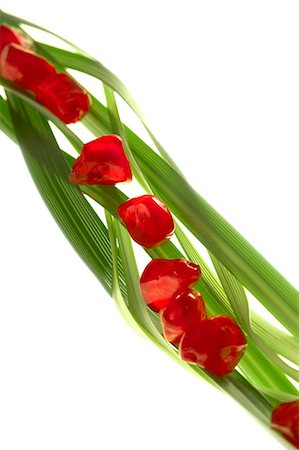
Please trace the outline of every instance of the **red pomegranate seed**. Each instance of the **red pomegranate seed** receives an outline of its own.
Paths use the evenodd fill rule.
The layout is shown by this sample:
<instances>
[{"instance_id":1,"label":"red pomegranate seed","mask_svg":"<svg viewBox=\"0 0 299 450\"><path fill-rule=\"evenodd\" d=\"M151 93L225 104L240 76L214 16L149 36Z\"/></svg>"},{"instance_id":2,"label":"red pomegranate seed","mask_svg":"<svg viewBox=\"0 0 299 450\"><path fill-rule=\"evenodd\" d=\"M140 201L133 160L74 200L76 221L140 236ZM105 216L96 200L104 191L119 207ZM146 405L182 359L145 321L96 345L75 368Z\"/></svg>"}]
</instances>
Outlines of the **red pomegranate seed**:
<instances>
[{"instance_id":1,"label":"red pomegranate seed","mask_svg":"<svg viewBox=\"0 0 299 450\"><path fill-rule=\"evenodd\" d=\"M140 279L140 286L142 295L145 302L153 311L158 312L169 304L171 300L175 299L180 294L187 290L190 286L199 280L201 272L198 265L183 259L153 259L145 268Z\"/></svg>"},{"instance_id":2,"label":"red pomegranate seed","mask_svg":"<svg viewBox=\"0 0 299 450\"><path fill-rule=\"evenodd\" d=\"M0 25L0 54L4 48L9 44L17 44L25 48L31 48L32 44L32 43L21 31L9 26L5 24L1 24L3 25Z\"/></svg>"},{"instance_id":3,"label":"red pomegranate seed","mask_svg":"<svg viewBox=\"0 0 299 450\"><path fill-rule=\"evenodd\" d=\"M190 328L194 325L195 326L200 321L206 318L206 309L204 301L201 295L196 291L189 289L170 302L166 307L166 308L160 311L160 318L165 339L173 343L179 343L182 336Z\"/></svg>"},{"instance_id":4,"label":"red pomegranate seed","mask_svg":"<svg viewBox=\"0 0 299 450\"><path fill-rule=\"evenodd\" d=\"M180 342L180 356L184 361L195 364L218 376L223 376L233 371L244 353L247 343L245 336L234 320L227 316L221 315L208 318L199 322L184 334Z\"/></svg>"},{"instance_id":5,"label":"red pomegranate seed","mask_svg":"<svg viewBox=\"0 0 299 450\"><path fill-rule=\"evenodd\" d=\"M69 179L72 183L81 184L115 185L117 183L122 182L131 181L132 175L129 162L126 156L122 143L121 138L116 135L106 135L92 141L84 145L80 156L73 165Z\"/></svg>"},{"instance_id":6,"label":"red pomegranate seed","mask_svg":"<svg viewBox=\"0 0 299 450\"><path fill-rule=\"evenodd\" d=\"M27 50L16 44L9 44L2 50L0 61L0 69L2 76L8 80L18 83L21 86L30 90L35 91L37 85L45 79L55 74L56 72L55 68L43 58L35 54L34 52Z\"/></svg>"},{"instance_id":7,"label":"red pomegranate seed","mask_svg":"<svg viewBox=\"0 0 299 450\"><path fill-rule=\"evenodd\" d=\"M65 123L74 123L80 120L90 109L90 100L86 91L74 80L68 75L64 73L60 73L46 79L37 86L36 93L36 100L48 109Z\"/></svg>"},{"instance_id":8,"label":"red pomegranate seed","mask_svg":"<svg viewBox=\"0 0 299 450\"><path fill-rule=\"evenodd\" d=\"M168 240L174 232L174 224L172 216L170 212L163 202L158 198L152 195L144 195L129 200L120 205L118 209L118 212L133 240L134 240L139 244L147 248L151 248Z\"/></svg>"},{"instance_id":9,"label":"red pomegranate seed","mask_svg":"<svg viewBox=\"0 0 299 450\"><path fill-rule=\"evenodd\" d=\"M271 422L271 426L282 434L286 440L287 440L297 448L299 448L299 400L290 402L282 403L273 409Z\"/></svg>"}]
</instances>

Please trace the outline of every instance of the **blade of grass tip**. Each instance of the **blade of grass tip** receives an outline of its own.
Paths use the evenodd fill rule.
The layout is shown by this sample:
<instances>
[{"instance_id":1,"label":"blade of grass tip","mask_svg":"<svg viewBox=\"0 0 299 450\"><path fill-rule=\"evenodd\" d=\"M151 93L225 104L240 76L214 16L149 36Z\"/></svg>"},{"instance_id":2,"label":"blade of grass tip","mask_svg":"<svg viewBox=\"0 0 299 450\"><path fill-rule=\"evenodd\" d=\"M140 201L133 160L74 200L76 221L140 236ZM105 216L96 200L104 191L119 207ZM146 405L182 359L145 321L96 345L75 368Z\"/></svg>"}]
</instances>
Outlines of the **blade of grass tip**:
<instances>
[{"instance_id":1,"label":"blade of grass tip","mask_svg":"<svg viewBox=\"0 0 299 450\"><path fill-rule=\"evenodd\" d=\"M212 255L210 255L212 261L220 280L237 318L242 328L251 338L260 350L267 358L287 375L291 377L296 381L299 382L299 372L280 359L263 340L253 330L251 326L248 300L244 289L232 274Z\"/></svg>"}]
</instances>

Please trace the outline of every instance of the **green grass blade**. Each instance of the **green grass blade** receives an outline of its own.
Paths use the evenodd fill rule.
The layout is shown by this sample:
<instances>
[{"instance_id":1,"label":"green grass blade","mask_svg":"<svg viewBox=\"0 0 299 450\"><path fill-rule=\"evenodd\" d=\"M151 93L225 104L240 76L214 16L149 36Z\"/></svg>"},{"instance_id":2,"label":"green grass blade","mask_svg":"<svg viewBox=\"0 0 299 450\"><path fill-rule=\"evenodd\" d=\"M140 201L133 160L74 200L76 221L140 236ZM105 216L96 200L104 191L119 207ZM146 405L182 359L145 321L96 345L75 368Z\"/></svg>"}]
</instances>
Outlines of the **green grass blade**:
<instances>
[{"instance_id":1,"label":"green grass blade","mask_svg":"<svg viewBox=\"0 0 299 450\"><path fill-rule=\"evenodd\" d=\"M264 388L262 390L264 394L266 394L268 397L273 399L276 403L285 402L290 402L295 401L299 399L299 397L298 395L294 395L283 392L277 391L272 389Z\"/></svg>"},{"instance_id":2,"label":"green grass blade","mask_svg":"<svg viewBox=\"0 0 299 450\"><path fill-rule=\"evenodd\" d=\"M0 75L0 84L6 91L11 92L17 97L23 100L28 104L32 106L36 110L53 123L66 137L73 146L77 152L80 152L83 144L81 140L77 136L77 135L70 130L58 117L51 113L48 109L44 107L36 101L32 95L26 90L14 84L9 81L4 79ZM2 99L2 107L4 107L4 99Z\"/></svg>"},{"instance_id":3,"label":"green grass blade","mask_svg":"<svg viewBox=\"0 0 299 450\"><path fill-rule=\"evenodd\" d=\"M105 209L105 214L110 242L112 259L113 263L112 282L112 296L120 313L129 326L136 332L141 335L140 330L137 322L134 319L130 312L128 305L128 297L125 298L121 292L120 281L119 279L121 275L119 270L120 266L120 262L118 250L116 242L116 235L114 219L112 215L107 211Z\"/></svg>"},{"instance_id":4,"label":"green grass blade","mask_svg":"<svg viewBox=\"0 0 299 450\"><path fill-rule=\"evenodd\" d=\"M115 133L121 137L126 154L130 162L131 168L134 176L138 182L148 193L152 193L152 190L140 168L136 161L134 156L128 143L125 131L119 115L119 113L115 98L114 91L110 88L104 84L104 90L107 102L107 108L109 112L111 120L112 127Z\"/></svg>"},{"instance_id":5,"label":"green grass blade","mask_svg":"<svg viewBox=\"0 0 299 450\"><path fill-rule=\"evenodd\" d=\"M251 311L251 325L255 333L257 333L270 347L276 354L283 356L298 365L299 357L298 341L293 337L288 335L266 321L257 314ZM176 234L181 245L189 259L199 264L201 268L203 281L208 287L210 291L220 304L233 316L237 319L235 312L232 307L222 286L202 257L199 254L195 248L186 239L180 228L177 227ZM248 318L245 322L245 327L248 323ZM240 318L238 319L241 324Z\"/></svg>"},{"instance_id":6,"label":"green grass blade","mask_svg":"<svg viewBox=\"0 0 299 450\"><path fill-rule=\"evenodd\" d=\"M283 356L290 361L298 365L299 357L299 348L298 341L292 336L288 335L274 326L254 312L251 312L252 321L252 325L255 332L261 337L269 344L273 351L279 355Z\"/></svg>"},{"instance_id":7,"label":"green grass blade","mask_svg":"<svg viewBox=\"0 0 299 450\"><path fill-rule=\"evenodd\" d=\"M222 285L234 311L237 319L244 331L250 336L252 340L263 354L287 375L291 377L296 381L299 382L299 371L291 367L279 358L272 350L266 342L255 333L251 326L248 300L244 289L231 273L215 258L211 254L211 258Z\"/></svg>"},{"instance_id":8,"label":"green grass blade","mask_svg":"<svg viewBox=\"0 0 299 450\"><path fill-rule=\"evenodd\" d=\"M107 291L111 294L112 284L112 261L109 249L110 245L107 230L99 218L83 196L79 188L69 183L68 178L69 170L47 122L40 114L20 100L15 95L8 93L8 99L12 120L17 138L29 171L52 215L68 239L81 257L101 282Z\"/></svg>"}]
</instances>

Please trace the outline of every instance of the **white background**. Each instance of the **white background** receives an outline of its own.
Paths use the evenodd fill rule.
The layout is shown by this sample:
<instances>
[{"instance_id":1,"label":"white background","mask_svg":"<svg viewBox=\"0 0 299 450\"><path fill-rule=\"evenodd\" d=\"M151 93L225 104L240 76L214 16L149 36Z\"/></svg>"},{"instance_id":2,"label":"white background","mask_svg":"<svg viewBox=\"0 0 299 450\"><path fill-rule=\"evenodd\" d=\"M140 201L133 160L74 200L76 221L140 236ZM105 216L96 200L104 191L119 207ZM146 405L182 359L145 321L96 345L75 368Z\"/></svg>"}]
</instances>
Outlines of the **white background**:
<instances>
[{"instance_id":1,"label":"white background","mask_svg":"<svg viewBox=\"0 0 299 450\"><path fill-rule=\"evenodd\" d=\"M298 172L297 157L299 145L298 126L299 85L298 46L298 1L125 1L45 2L3 0L3 9L49 28L76 43L113 70L133 91L154 130L196 189L244 235L298 288ZM205 449L265 449L278 450L283 448L253 418L230 399L176 365L150 343L134 334L123 321L110 299L69 245L49 214L38 194L22 159L19 149L1 134L1 210L0 233L1 258L0 311L0 449L5 450L128 449L133 450L198 448Z\"/></svg>"}]
</instances>

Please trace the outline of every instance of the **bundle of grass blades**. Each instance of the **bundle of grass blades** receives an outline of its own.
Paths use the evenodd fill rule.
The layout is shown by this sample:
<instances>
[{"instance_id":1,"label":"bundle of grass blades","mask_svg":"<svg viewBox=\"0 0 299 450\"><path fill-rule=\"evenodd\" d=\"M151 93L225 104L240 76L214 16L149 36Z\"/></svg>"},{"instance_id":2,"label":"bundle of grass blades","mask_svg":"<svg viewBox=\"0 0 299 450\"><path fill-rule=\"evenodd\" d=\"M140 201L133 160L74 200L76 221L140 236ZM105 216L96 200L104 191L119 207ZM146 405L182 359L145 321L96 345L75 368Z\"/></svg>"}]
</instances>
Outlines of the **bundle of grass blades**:
<instances>
[{"instance_id":1,"label":"bundle of grass blades","mask_svg":"<svg viewBox=\"0 0 299 450\"><path fill-rule=\"evenodd\" d=\"M144 191L159 196L168 206L176 220L176 236L180 244L180 250L171 242L146 250L150 258L186 258L200 265L203 276L194 288L203 294L209 315L225 314L233 317L246 335L248 344L245 354L234 372L224 377L218 377L203 370L197 366L184 363L179 357L177 347L168 343L161 335L161 328L158 316L146 308L140 292L138 269L130 237L120 220L117 209L128 198L121 190L113 186L72 185L67 178L75 159L60 148L49 124L53 123L64 135L79 154L84 143L63 122L42 105L26 90L3 78L0 81L5 90L5 97L0 97L0 129L19 145L31 175L47 206L65 235L83 260L114 299L123 315L134 327L138 326L149 339L180 364L233 397L264 424L270 430L272 409L280 403L298 399L298 392L292 380L299 382L298 372L294 367L298 362L298 291L280 274L190 186L171 158L152 133L135 101L120 80L99 62L68 42L72 52L35 41L34 46L38 54L45 58L60 72L70 69L90 75L103 84L107 102L106 107L91 94L92 106L81 122L95 137L115 133L121 137L135 177ZM119 112L115 94L120 95L142 122L152 141L152 146L148 145L123 123ZM288 330L289 334L283 332L250 310L245 289L251 292L260 303ZM206 247L217 274L212 271L185 232L185 228ZM40 29L37 25L1 12L0 22L20 28L24 25ZM105 209L105 224L84 197L89 196ZM283 441L286 448L293 448L288 442ZM278 439L282 439L278 433L272 434Z\"/></svg>"}]
</instances>

